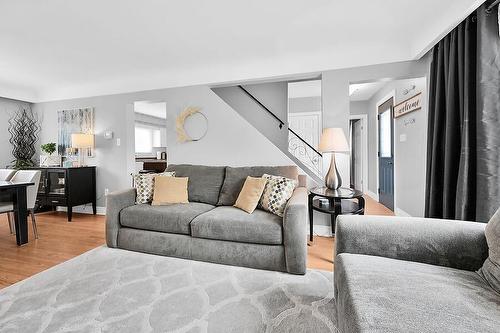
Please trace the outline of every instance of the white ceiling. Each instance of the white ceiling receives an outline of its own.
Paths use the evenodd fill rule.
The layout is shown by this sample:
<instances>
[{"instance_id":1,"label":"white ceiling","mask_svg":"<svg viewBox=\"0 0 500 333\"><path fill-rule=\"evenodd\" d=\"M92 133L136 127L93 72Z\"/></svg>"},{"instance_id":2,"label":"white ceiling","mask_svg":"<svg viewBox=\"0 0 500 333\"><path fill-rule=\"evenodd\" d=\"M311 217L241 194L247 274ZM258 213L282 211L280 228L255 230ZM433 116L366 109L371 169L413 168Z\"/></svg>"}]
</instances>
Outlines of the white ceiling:
<instances>
[{"instance_id":1,"label":"white ceiling","mask_svg":"<svg viewBox=\"0 0 500 333\"><path fill-rule=\"evenodd\" d=\"M293 98L314 97L321 96L321 80L311 80L307 81L293 82L288 84L288 98Z\"/></svg>"},{"instance_id":2,"label":"white ceiling","mask_svg":"<svg viewBox=\"0 0 500 333\"><path fill-rule=\"evenodd\" d=\"M368 100L377 92L388 83L383 81L379 81L377 82L364 83L356 84L352 84L349 86L350 100L353 101L364 101Z\"/></svg>"},{"instance_id":3,"label":"white ceiling","mask_svg":"<svg viewBox=\"0 0 500 333\"><path fill-rule=\"evenodd\" d=\"M31 0L16 1L0 0L0 96L33 101L41 101L117 93L195 84L206 84L283 76L324 70L415 59L428 50L433 44L485 0L275 0L271 1L203 0L53 0L49 1Z\"/></svg>"},{"instance_id":4,"label":"white ceiling","mask_svg":"<svg viewBox=\"0 0 500 333\"><path fill-rule=\"evenodd\" d=\"M134 112L139 113L159 118L166 119L167 115L166 104L165 102L156 102L144 101L140 101L138 102L134 102Z\"/></svg>"}]
</instances>

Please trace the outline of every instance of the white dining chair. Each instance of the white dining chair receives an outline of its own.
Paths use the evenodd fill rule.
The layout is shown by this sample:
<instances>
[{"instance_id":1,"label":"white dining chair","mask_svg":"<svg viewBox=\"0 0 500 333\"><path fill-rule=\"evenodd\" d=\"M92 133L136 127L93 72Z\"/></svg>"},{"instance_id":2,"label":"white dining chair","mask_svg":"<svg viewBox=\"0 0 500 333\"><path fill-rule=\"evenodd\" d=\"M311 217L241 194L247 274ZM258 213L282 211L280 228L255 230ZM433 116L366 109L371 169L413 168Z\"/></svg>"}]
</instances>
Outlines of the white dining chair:
<instances>
[{"instance_id":1,"label":"white dining chair","mask_svg":"<svg viewBox=\"0 0 500 333\"><path fill-rule=\"evenodd\" d=\"M10 181L13 176L16 172L16 170L12 169L0 169L0 181Z\"/></svg>"},{"instance_id":2,"label":"white dining chair","mask_svg":"<svg viewBox=\"0 0 500 333\"><path fill-rule=\"evenodd\" d=\"M36 239L38 239L38 234L35 217L34 210L41 175L41 171L37 170L18 170L10 180L12 182L31 182L35 184L27 187L27 205L28 213L31 217L34 234ZM14 207L12 202L2 202L0 205L0 214L7 213L11 234L13 234L15 230L13 223L14 221L13 217L13 213Z\"/></svg>"}]
</instances>

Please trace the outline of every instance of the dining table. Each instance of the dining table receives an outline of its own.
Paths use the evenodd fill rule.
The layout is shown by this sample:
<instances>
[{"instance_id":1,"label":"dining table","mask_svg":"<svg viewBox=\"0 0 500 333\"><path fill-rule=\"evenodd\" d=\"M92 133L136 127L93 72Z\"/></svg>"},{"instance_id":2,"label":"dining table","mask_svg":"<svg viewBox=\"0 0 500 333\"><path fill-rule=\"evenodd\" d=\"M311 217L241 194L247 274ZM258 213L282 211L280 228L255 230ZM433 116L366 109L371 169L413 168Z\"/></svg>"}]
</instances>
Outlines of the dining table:
<instances>
[{"instance_id":1,"label":"dining table","mask_svg":"<svg viewBox=\"0 0 500 333\"><path fill-rule=\"evenodd\" d=\"M9 197L9 201L13 204L14 221L16 234L16 242L18 246L28 243L28 224L27 220L28 216L27 201L27 187L29 186L36 185L32 182L22 182L0 181L0 193L3 199L5 197Z\"/></svg>"}]
</instances>

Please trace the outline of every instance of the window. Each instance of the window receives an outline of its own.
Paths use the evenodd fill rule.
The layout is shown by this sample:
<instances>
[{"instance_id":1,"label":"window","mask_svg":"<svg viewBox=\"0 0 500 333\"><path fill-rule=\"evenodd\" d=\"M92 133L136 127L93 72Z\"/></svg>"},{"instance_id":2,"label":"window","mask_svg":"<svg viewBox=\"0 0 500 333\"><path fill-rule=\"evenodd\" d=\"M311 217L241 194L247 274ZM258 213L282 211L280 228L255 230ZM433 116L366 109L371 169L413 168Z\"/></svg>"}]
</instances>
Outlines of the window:
<instances>
[{"instance_id":1,"label":"window","mask_svg":"<svg viewBox=\"0 0 500 333\"><path fill-rule=\"evenodd\" d=\"M135 153L153 153L153 147L161 147L161 129L139 123L135 123Z\"/></svg>"},{"instance_id":2,"label":"window","mask_svg":"<svg viewBox=\"0 0 500 333\"><path fill-rule=\"evenodd\" d=\"M389 109L380 114L380 134L379 132L380 140L380 157L392 157L392 128L391 109Z\"/></svg>"}]
</instances>

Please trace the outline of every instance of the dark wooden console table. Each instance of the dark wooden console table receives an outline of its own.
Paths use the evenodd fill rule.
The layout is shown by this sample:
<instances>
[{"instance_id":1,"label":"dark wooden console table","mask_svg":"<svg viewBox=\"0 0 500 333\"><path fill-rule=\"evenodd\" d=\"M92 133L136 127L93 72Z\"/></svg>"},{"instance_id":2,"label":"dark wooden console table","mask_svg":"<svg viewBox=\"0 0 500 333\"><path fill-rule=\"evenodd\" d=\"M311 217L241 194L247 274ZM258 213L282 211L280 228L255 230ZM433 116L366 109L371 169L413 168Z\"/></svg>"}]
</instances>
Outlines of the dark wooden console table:
<instances>
[{"instance_id":1,"label":"dark wooden console table","mask_svg":"<svg viewBox=\"0 0 500 333\"><path fill-rule=\"evenodd\" d=\"M16 236L16 242L18 246L28 243L28 230L27 219L28 215L27 206L27 187L35 184L31 182L20 182L0 181L0 192L8 194L11 198L14 207L14 217Z\"/></svg>"},{"instance_id":2,"label":"dark wooden console table","mask_svg":"<svg viewBox=\"0 0 500 333\"><path fill-rule=\"evenodd\" d=\"M335 226L337 215L364 215L365 202L362 191L348 188L340 188L336 190L333 190L326 187L317 187L311 189L308 197L309 203L310 239L311 243L313 240L313 212L314 210L331 215L331 220L332 234L335 234ZM329 201L325 204L320 204L320 198L324 198ZM356 199L356 202L351 199Z\"/></svg>"},{"instance_id":3,"label":"dark wooden console table","mask_svg":"<svg viewBox=\"0 0 500 333\"><path fill-rule=\"evenodd\" d=\"M67 208L67 213L68 221L72 220L72 211L73 207L86 204L92 204L93 214L96 214L96 166L88 166L86 167L45 167L33 168L41 171L40 183L37 198L36 207L40 208L45 207L55 207L59 206Z\"/></svg>"}]
</instances>

